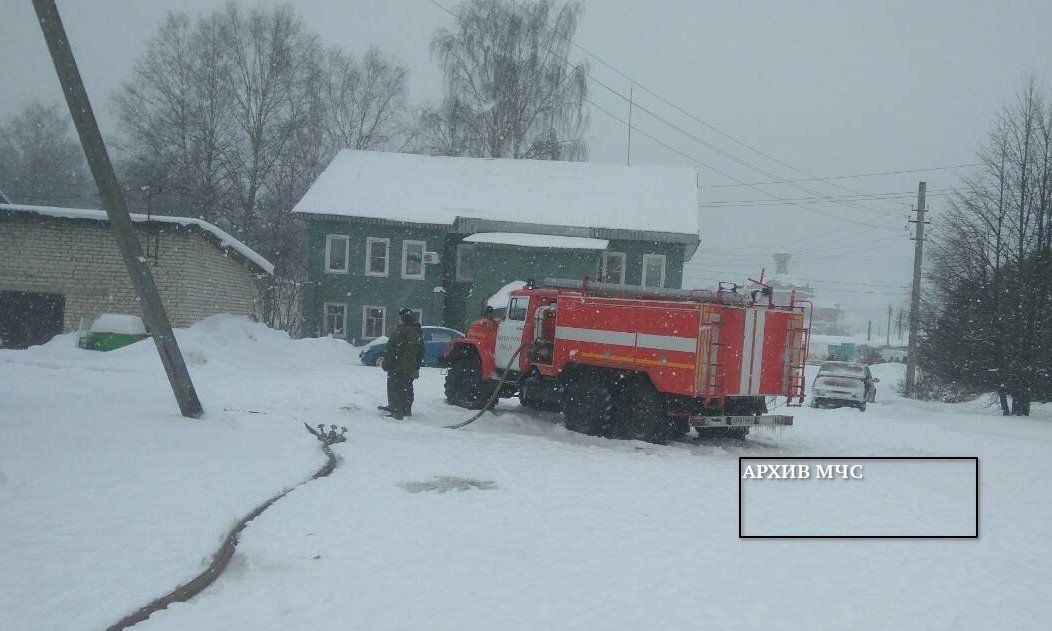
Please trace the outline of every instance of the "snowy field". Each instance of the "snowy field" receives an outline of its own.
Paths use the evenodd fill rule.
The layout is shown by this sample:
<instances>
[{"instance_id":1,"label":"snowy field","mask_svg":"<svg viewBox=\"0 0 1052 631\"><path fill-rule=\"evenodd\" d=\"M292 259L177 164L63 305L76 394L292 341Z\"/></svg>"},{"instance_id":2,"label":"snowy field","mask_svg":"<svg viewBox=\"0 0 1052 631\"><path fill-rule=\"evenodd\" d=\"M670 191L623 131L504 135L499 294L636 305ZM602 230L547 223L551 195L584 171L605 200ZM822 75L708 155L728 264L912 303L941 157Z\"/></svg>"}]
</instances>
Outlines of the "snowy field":
<instances>
[{"instance_id":1,"label":"snowy field","mask_svg":"<svg viewBox=\"0 0 1052 631\"><path fill-rule=\"evenodd\" d=\"M104 354L77 350L70 335L29 350L0 352L0 629L99 629L200 572L228 527L265 498L310 476L323 458L299 422L346 424L350 441L335 448L342 461L333 475L298 488L247 527L228 573L196 599L159 613L137 627L148 630L223 629L751 629L1042 629L1052 615L1048 593L1052 552L1047 540L1052 482L1039 468L1052 459L1052 410L1042 406L1031 419L1003 419L982 401L954 406L901 400L892 391L902 366L878 365L878 399L867 411L796 408L796 425L780 433L754 433L744 442L677 443L667 446L584 437L562 429L556 415L525 414L513 400L463 431L441 428L470 414L442 402L440 370L424 369L412 418L400 423L380 419L374 407L384 401L383 372L357 364L357 350L335 340L293 340L241 319L213 318L178 334L207 413L199 422L180 418L151 343ZM980 540L742 540L737 537L739 455L949 455L981 458L982 536ZM905 489L918 482L903 475Z\"/></svg>"}]
</instances>

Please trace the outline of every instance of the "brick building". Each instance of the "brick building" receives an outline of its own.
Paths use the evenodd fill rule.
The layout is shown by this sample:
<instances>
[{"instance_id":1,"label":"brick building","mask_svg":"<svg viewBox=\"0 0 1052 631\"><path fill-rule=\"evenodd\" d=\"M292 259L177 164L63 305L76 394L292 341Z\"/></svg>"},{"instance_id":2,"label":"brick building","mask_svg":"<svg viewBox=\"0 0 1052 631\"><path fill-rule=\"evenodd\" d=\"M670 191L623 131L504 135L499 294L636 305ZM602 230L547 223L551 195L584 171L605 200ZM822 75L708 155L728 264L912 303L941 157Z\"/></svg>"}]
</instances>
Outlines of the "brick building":
<instances>
[{"instance_id":1,"label":"brick building","mask_svg":"<svg viewBox=\"0 0 1052 631\"><path fill-rule=\"evenodd\" d=\"M43 342L59 332L76 330L82 321L89 326L100 313L142 314L135 294L104 211L0 204L0 347L22 347ZM149 263L173 327L184 327L214 313L252 314L260 298L259 281L273 274L273 266L258 254L217 227L201 220L175 217L132 215L144 255Z\"/></svg>"}]
</instances>

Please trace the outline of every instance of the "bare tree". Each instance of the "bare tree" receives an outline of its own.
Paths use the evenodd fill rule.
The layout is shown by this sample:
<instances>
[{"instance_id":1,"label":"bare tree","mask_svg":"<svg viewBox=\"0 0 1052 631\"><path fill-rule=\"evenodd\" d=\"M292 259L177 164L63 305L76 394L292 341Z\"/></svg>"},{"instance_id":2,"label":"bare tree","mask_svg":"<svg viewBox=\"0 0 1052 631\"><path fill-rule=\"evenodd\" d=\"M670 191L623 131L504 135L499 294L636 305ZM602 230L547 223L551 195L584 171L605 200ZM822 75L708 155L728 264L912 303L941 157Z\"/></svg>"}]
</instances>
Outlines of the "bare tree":
<instances>
[{"instance_id":1,"label":"bare tree","mask_svg":"<svg viewBox=\"0 0 1052 631\"><path fill-rule=\"evenodd\" d=\"M83 152L73 135L66 112L56 104L48 105L33 101L18 114L10 117L0 129L0 186L11 202L40 205L73 206L93 206L97 204L93 186L88 175Z\"/></svg>"},{"instance_id":2,"label":"bare tree","mask_svg":"<svg viewBox=\"0 0 1052 631\"><path fill-rule=\"evenodd\" d=\"M1003 414L1029 414L1031 401L1052 399L1049 377L1052 366L1052 241L1048 226L1052 213L1052 111L1033 79L1027 81L1012 104L1001 112L980 155L980 170L965 181L964 190L951 200L950 209L937 232L932 277L936 298L929 305L921 363L935 376L973 390L996 390Z\"/></svg>"},{"instance_id":3,"label":"bare tree","mask_svg":"<svg viewBox=\"0 0 1052 631\"><path fill-rule=\"evenodd\" d=\"M261 204L291 142L297 138L298 126L304 115L303 108L316 105L317 99L306 90L318 83L303 76L317 73L319 50L315 37L307 32L298 16L286 5L244 13L231 2L219 18L220 32L227 45L228 72L225 78L233 94L231 117L235 132L232 146L224 155L226 170L235 198L235 206L229 220L235 233L250 239L262 226L258 225Z\"/></svg>"},{"instance_id":4,"label":"bare tree","mask_svg":"<svg viewBox=\"0 0 1052 631\"><path fill-rule=\"evenodd\" d=\"M193 215L218 224L273 261L278 278L266 280L260 316L270 324L291 330L299 325L289 310L302 292L306 246L306 228L290 211L339 149L400 149L411 135L406 108L406 69L373 47L359 59L335 48L325 53L291 7L284 5L244 10L231 2L221 10L195 18L172 12L163 20L134 69L134 75L113 99L122 130L122 175L132 199L156 212Z\"/></svg>"},{"instance_id":5,"label":"bare tree","mask_svg":"<svg viewBox=\"0 0 1052 631\"><path fill-rule=\"evenodd\" d=\"M169 13L162 22L156 35L148 42L146 52L133 69L133 79L126 82L113 100L125 139L126 155L122 165L127 186L132 189L149 188L154 211L188 213L211 222L218 222L227 207L229 196L223 158L233 142L229 103L232 95L228 87L224 45L216 18L200 18L194 23L186 15Z\"/></svg>"},{"instance_id":6,"label":"bare tree","mask_svg":"<svg viewBox=\"0 0 1052 631\"><path fill-rule=\"evenodd\" d=\"M442 103L424 113L425 149L433 153L487 157L565 160L583 159L587 153L583 135L588 122L584 101L587 91L587 64L570 64L568 54L581 6L573 2L557 8L547 0L520 2L513 0L469 0L455 9L456 23L453 30L440 29L431 43L432 53L440 61L444 75L445 93Z\"/></svg>"},{"instance_id":7,"label":"bare tree","mask_svg":"<svg viewBox=\"0 0 1052 631\"><path fill-rule=\"evenodd\" d=\"M325 132L328 143L333 152L346 148L362 150L393 149L403 144L407 131L406 79L408 72L406 68L386 56L377 48L371 47L360 60L336 47L327 53L323 99L325 106Z\"/></svg>"}]
</instances>

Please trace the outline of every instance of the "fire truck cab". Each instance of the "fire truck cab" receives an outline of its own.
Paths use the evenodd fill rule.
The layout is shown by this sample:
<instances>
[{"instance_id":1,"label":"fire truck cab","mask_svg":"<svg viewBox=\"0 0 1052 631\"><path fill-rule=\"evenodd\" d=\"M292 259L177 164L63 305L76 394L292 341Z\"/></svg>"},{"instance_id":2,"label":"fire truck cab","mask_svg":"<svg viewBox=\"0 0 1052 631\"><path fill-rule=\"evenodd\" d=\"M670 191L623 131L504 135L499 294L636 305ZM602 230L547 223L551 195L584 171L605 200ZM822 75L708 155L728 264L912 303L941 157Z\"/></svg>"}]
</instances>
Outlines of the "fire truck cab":
<instances>
[{"instance_id":1,"label":"fire truck cab","mask_svg":"<svg viewBox=\"0 0 1052 631\"><path fill-rule=\"evenodd\" d=\"M448 367L444 392L449 403L471 409L480 409L494 396L519 397L523 407L562 411L567 429L588 434L661 443L697 428L699 434L744 436L751 427L792 425L792 416L767 415L766 397L786 397L791 404L802 404L804 393L803 367L808 337L806 304L778 306L766 296L744 296L732 290L686 290L637 287L560 279L546 279L543 284L512 292L504 319L487 315L470 326L465 337L453 342L443 359Z\"/></svg>"}]
</instances>

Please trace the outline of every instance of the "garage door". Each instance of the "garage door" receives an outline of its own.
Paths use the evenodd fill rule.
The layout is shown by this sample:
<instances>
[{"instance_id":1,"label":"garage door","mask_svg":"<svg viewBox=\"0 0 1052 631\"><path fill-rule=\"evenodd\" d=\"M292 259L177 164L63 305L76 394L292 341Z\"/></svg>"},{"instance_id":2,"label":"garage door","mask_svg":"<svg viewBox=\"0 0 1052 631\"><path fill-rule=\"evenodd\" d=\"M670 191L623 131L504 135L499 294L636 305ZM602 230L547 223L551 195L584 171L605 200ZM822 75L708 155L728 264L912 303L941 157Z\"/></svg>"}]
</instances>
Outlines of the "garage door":
<instances>
[{"instance_id":1,"label":"garage door","mask_svg":"<svg viewBox=\"0 0 1052 631\"><path fill-rule=\"evenodd\" d=\"M46 342L63 331L64 317L64 296L57 294L36 293L12 291L0 291L0 348L23 349L33 345L38 345Z\"/></svg>"}]
</instances>

